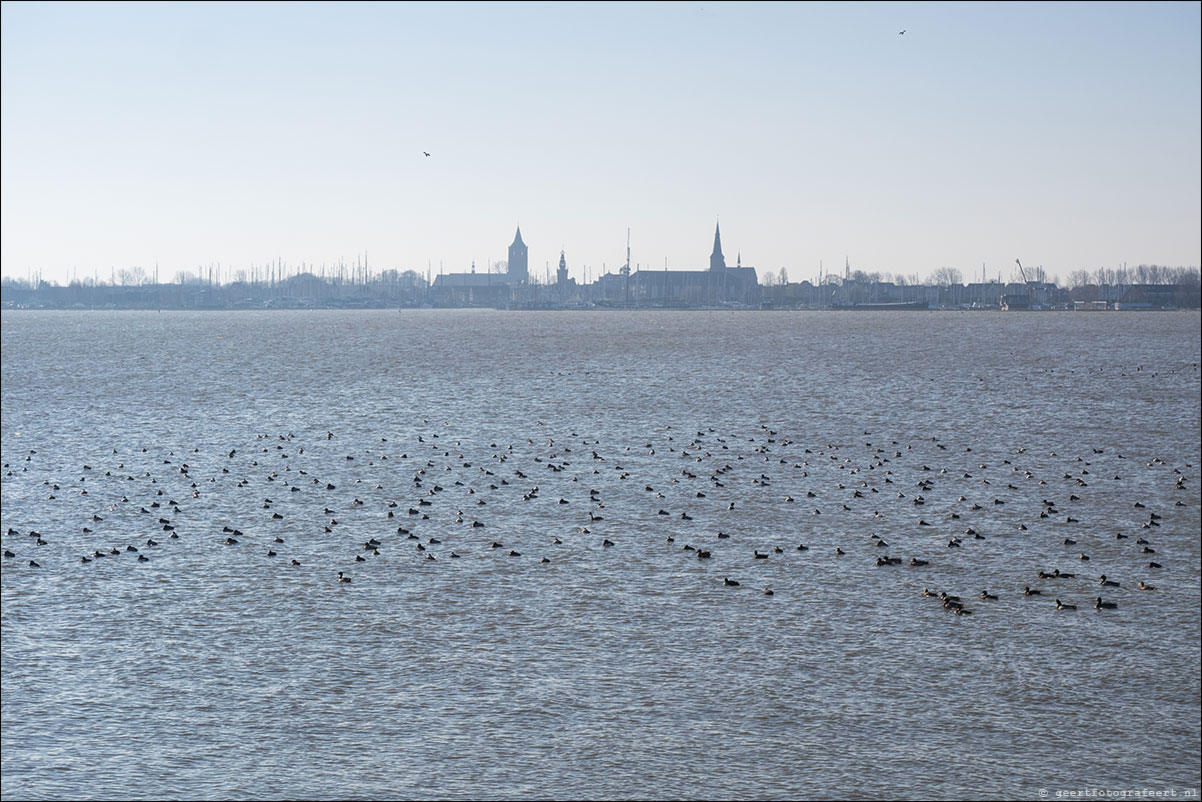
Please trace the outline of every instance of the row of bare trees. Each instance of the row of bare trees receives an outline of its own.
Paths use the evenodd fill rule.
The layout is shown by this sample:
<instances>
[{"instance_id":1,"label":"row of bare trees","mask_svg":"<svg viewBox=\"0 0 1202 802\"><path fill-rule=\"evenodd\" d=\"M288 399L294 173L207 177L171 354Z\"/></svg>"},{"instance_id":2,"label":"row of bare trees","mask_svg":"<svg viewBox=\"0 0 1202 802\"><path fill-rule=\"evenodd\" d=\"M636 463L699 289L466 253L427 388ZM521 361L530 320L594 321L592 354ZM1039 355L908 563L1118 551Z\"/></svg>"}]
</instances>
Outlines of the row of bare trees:
<instances>
[{"instance_id":1,"label":"row of bare trees","mask_svg":"<svg viewBox=\"0 0 1202 802\"><path fill-rule=\"evenodd\" d=\"M1158 285L1179 285L1194 287L1199 286L1199 269L1195 267L1172 267L1156 265L1141 265L1134 268L1111 268L1101 267L1094 270L1076 270L1068 273L1068 289L1092 285L1103 286ZM891 283L901 286L928 286L951 287L964 285L964 274L960 269L944 266L933 271L924 283L916 273L908 274L855 270L843 276L834 273L825 275L821 283L838 285L849 279L862 284ZM1059 284L1059 277L1049 277L1042 266L1026 268L1027 277L1033 281ZM768 287L788 282L782 267L779 281L774 280L771 272L761 279L761 283Z\"/></svg>"},{"instance_id":2,"label":"row of bare trees","mask_svg":"<svg viewBox=\"0 0 1202 802\"><path fill-rule=\"evenodd\" d=\"M1093 271L1083 269L1071 271L1068 275L1068 288L1077 288L1091 285L1104 286L1111 286L1141 284L1146 285L1181 285L1195 287L1199 286L1199 269L1194 267L1172 267L1156 265L1140 265L1134 268L1110 268L1100 267Z\"/></svg>"}]
</instances>

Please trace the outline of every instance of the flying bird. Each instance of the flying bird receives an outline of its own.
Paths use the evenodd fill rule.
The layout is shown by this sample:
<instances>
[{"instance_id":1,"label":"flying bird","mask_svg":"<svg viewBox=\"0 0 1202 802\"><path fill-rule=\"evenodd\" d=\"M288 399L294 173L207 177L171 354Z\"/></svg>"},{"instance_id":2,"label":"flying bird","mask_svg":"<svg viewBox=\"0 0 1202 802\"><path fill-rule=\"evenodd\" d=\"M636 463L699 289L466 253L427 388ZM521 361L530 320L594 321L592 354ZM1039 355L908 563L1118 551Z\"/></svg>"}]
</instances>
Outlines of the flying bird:
<instances>
[{"instance_id":1,"label":"flying bird","mask_svg":"<svg viewBox=\"0 0 1202 802\"><path fill-rule=\"evenodd\" d=\"M904 29L900 31L898 35L904 35L906 32L906 30Z\"/></svg>"},{"instance_id":2,"label":"flying bird","mask_svg":"<svg viewBox=\"0 0 1202 802\"><path fill-rule=\"evenodd\" d=\"M428 152L423 151L424 155L424 156L429 157L432 155Z\"/></svg>"}]
</instances>

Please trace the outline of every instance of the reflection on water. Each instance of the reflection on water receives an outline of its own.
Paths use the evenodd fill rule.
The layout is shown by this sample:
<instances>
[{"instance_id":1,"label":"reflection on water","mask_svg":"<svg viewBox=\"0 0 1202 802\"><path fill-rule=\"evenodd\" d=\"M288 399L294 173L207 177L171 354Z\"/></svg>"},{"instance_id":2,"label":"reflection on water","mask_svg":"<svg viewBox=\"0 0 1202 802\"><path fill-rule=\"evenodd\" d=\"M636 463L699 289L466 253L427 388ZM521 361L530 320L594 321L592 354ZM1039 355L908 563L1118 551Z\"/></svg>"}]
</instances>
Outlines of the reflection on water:
<instances>
[{"instance_id":1,"label":"reflection on water","mask_svg":"<svg viewBox=\"0 0 1202 802\"><path fill-rule=\"evenodd\" d=\"M1193 314L522 313L428 312L6 313L3 318L3 546L15 555L3 560L3 797L463 798L728 798L1027 797L1041 789L1198 787L1199 781L1199 315ZM959 595L970 616L946 610L922 589ZM1093 609L1097 595L1120 604L1113 612ZM1056 567L1074 579L1039 579ZM1058 613L1055 597L1080 608Z\"/></svg>"}]
</instances>

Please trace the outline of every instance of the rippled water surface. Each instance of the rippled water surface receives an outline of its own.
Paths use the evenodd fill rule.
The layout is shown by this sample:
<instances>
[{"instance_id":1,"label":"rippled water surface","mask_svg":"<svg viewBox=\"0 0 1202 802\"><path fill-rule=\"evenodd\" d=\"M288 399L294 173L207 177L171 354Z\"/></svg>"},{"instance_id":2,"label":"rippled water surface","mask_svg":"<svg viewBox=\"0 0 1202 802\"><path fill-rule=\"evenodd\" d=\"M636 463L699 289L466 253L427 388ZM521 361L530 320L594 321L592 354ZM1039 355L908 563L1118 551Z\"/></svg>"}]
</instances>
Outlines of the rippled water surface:
<instances>
[{"instance_id":1,"label":"rippled water surface","mask_svg":"<svg viewBox=\"0 0 1202 802\"><path fill-rule=\"evenodd\" d=\"M1199 314L427 312L3 313L3 527L2 602L2 792L4 798L1037 798L1040 791L1198 789L1200 767ZM971 616L950 612L922 590L958 595ZM1094 610L1098 595L1118 609Z\"/></svg>"}]
</instances>

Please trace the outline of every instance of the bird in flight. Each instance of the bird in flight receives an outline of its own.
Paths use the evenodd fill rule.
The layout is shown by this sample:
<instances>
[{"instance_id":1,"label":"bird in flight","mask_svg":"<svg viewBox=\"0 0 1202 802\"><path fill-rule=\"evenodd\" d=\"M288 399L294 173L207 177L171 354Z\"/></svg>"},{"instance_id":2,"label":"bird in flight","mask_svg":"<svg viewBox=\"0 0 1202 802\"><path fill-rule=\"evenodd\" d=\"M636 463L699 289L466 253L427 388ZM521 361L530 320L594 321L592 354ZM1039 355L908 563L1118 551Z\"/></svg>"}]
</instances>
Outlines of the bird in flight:
<instances>
[{"instance_id":1,"label":"bird in flight","mask_svg":"<svg viewBox=\"0 0 1202 802\"><path fill-rule=\"evenodd\" d=\"M906 30L904 29L900 31L898 35L904 35L906 32Z\"/></svg>"},{"instance_id":2,"label":"bird in flight","mask_svg":"<svg viewBox=\"0 0 1202 802\"><path fill-rule=\"evenodd\" d=\"M428 152L423 151L424 155L424 156L429 157L432 155Z\"/></svg>"}]
</instances>

